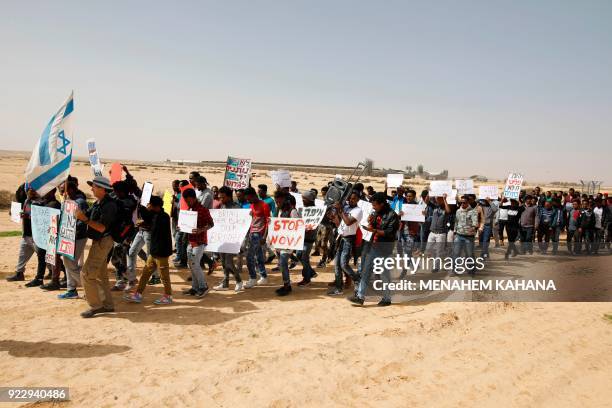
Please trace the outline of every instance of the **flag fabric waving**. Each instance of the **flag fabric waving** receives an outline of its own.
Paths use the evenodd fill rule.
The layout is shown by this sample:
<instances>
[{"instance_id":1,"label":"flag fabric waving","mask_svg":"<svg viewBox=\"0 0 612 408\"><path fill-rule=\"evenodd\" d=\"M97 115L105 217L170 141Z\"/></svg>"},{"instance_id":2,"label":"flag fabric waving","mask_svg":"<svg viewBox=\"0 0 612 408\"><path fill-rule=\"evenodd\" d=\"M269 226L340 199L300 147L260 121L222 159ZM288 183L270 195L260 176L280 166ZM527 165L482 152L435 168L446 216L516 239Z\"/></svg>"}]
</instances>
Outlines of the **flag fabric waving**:
<instances>
[{"instance_id":1,"label":"flag fabric waving","mask_svg":"<svg viewBox=\"0 0 612 408\"><path fill-rule=\"evenodd\" d=\"M40 195L44 195L63 182L69 174L72 155L72 144L73 138L72 121L74 104L73 99L73 92L57 112L50 119L35 147L25 172L26 185L37 191Z\"/></svg>"}]
</instances>

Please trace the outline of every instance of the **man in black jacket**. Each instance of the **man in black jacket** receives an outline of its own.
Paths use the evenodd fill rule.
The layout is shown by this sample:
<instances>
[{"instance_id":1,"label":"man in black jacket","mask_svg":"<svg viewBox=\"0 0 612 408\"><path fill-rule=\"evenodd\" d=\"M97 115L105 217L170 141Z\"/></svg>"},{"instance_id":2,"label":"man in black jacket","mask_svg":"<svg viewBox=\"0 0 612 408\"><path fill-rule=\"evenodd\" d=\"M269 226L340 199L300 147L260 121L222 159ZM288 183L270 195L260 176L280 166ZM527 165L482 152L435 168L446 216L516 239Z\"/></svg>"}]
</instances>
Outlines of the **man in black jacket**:
<instances>
[{"instance_id":1,"label":"man in black jacket","mask_svg":"<svg viewBox=\"0 0 612 408\"><path fill-rule=\"evenodd\" d=\"M376 193L372 198L372 205L375 212L368 220L369 225L363 229L372 232L371 247L365 261L365 266L355 295L347 300L358 305L363 305L371 273L373 272L374 260L377 258L387 258L391 256L395 246L395 242L400 223L399 215L392 210L387 201L385 193ZM377 306L389 306L391 303L391 293L385 285L382 298ZM384 283L390 283L390 272L386 267L382 274L382 279Z\"/></svg>"},{"instance_id":2,"label":"man in black jacket","mask_svg":"<svg viewBox=\"0 0 612 408\"><path fill-rule=\"evenodd\" d=\"M151 248L136 291L125 295L124 299L130 302L139 303L142 301L142 294L151 275L156 268L159 268L164 288L164 295L160 298L154 301L155 304L163 305L172 303L172 292L170 279L168 258L172 255L172 238L171 233L170 216L163 209L163 201L161 197L157 196L152 196L146 210L141 208L142 213L145 211L150 212L151 226Z\"/></svg>"}]
</instances>

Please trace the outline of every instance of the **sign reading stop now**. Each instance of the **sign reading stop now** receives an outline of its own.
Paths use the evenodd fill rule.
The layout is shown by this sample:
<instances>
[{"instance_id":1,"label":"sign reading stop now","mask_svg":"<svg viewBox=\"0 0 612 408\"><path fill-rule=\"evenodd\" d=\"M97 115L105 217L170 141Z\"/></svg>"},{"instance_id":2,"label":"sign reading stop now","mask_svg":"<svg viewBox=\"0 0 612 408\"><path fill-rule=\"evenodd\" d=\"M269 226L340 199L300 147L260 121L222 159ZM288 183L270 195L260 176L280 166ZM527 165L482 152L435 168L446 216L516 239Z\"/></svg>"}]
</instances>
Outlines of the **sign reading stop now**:
<instances>
[{"instance_id":1,"label":"sign reading stop now","mask_svg":"<svg viewBox=\"0 0 612 408\"><path fill-rule=\"evenodd\" d=\"M304 245L305 225L303 218L286 218L272 217L270 223L267 240L268 244L274 249L298 250L302 250Z\"/></svg>"}]
</instances>

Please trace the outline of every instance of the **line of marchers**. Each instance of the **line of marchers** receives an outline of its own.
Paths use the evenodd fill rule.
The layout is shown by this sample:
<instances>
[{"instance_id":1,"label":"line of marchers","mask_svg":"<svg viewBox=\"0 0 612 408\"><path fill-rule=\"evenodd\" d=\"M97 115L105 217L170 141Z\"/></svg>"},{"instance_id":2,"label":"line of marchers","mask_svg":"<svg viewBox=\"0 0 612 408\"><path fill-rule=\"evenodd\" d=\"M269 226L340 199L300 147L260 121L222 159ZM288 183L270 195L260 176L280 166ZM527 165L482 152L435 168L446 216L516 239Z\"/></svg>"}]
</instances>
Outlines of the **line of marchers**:
<instances>
[{"instance_id":1,"label":"line of marchers","mask_svg":"<svg viewBox=\"0 0 612 408\"><path fill-rule=\"evenodd\" d=\"M477 279L471 280L420 280L416 281L408 280L402 280L398 282L385 283L380 279L373 281L373 289L378 290L405 291L484 291L488 290L505 291L556 291L554 280L533 280L529 279L521 280L506 279L484 280Z\"/></svg>"}]
</instances>

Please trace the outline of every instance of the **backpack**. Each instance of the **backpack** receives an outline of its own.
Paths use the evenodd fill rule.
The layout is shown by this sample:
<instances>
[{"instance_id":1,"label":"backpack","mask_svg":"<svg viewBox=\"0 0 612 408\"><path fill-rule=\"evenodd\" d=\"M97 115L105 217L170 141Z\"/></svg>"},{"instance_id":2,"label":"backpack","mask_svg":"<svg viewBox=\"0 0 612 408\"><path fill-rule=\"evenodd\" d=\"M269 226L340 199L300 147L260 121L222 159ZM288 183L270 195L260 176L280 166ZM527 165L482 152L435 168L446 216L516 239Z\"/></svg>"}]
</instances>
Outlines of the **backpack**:
<instances>
[{"instance_id":1,"label":"backpack","mask_svg":"<svg viewBox=\"0 0 612 408\"><path fill-rule=\"evenodd\" d=\"M115 198L114 201L117 207L117 217L111 228L111 236L116 243L123 243L127 238L131 236L134 229L134 225L132 217L133 210L137 204L133 198L128 196L124 200ZM130 208L132 203L133 202L127 203L128 199L134 202L134 208Z\"/></svg>"}]
</instances>

